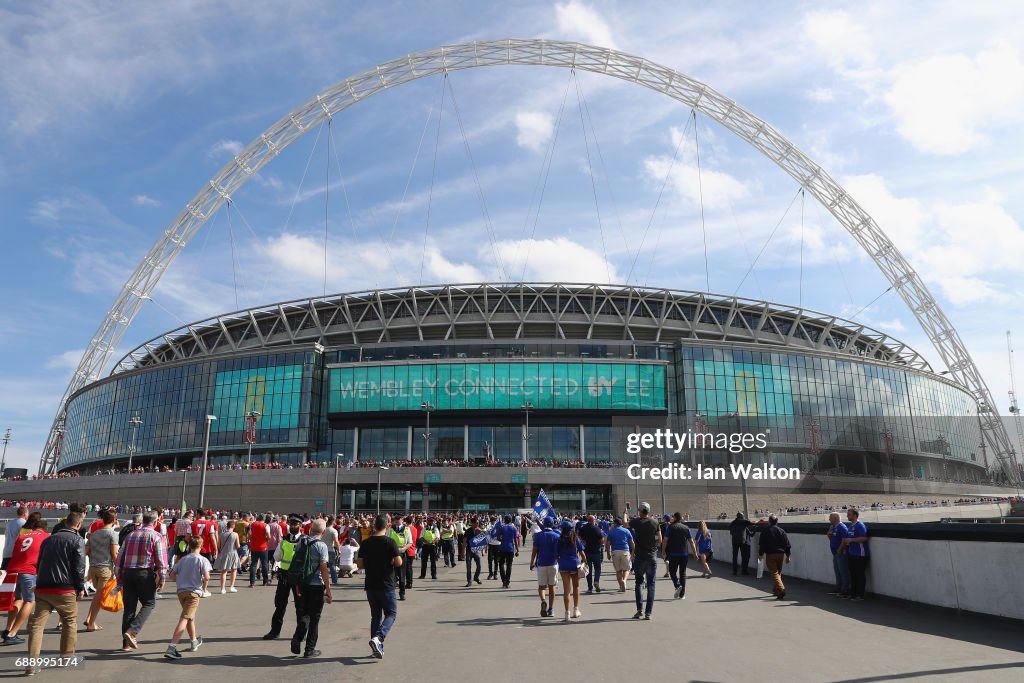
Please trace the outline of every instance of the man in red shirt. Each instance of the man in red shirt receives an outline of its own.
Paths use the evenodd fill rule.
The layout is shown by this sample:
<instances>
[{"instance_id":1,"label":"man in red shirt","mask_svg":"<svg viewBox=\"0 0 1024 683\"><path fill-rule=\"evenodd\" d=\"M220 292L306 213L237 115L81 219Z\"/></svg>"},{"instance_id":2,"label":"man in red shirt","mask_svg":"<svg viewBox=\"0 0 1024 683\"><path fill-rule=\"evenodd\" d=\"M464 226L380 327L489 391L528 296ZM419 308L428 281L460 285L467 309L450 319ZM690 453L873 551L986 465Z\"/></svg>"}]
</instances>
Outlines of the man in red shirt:
<instances>
[{"instance_id":1,"label":"man in red shirt","mask_svg":"<svg viewBox=\"0 0 1024 683\"><path fill-rule=\"evenodd\" d=\"M249 543L250 557L249 574L250 588L254 587L257 573L257 564L262 567L262 586L270 585L268 547L269 535L267 523L259 516L249 526Z\"/></svg>"},{"instance_id":2,"label":"man in red shirt","mask_svg":"<svg viewBox=\"0 0 1024 683\"><path fill-rule=\"evenodd\" d=\"M212 564L215 560L218 551L216 531L218 527L216 522L210 514L200 514L192 525L192 535L201 538L203 542L200 554L208 559Z\"/></svg>"},{"instance_id":3,"label":"man in red shirt","mask_svg":"<svg viewBox=\"0 0 1024 683\"><path fill-rule=\"evenodd\" d=\"M404 560L404 563L400 570L405 572L406 583L406 587L411 589L413 586L413 565L419 539L423 528L422 523L415 524L411 523L414 519L410 516L404 520L409 527L412 537L412 542L407 551L407 556Z\"/></svg>"},{"instance_id":4,"label":"man in red shirt","mask_svg":"<svg viewBox=\"0 0 1024 683\"><path fill-rule=\"evenodd\" d=\"M26 623L35 606L35 589L39 552L42 541L51 535L45 531L45 523L37 515L29 516L21 535L17 539L7 570L11 574L17 574L14 607L9 613L7 628L3 634L3 645L12 645L23 644L25 640L17 636L18 629Z\"/></svg>"}]
</instances>

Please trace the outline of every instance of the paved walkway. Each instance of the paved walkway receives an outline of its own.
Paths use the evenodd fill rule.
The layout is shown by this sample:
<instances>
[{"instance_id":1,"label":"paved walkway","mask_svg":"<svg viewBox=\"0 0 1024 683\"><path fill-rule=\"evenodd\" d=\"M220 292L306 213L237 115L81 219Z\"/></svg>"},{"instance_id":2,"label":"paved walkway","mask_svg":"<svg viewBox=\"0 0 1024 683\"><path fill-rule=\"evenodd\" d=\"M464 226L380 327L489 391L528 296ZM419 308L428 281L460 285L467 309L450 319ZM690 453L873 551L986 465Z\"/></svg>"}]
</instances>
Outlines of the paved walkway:
<instances>
[{"instance_id":1,"label":"paved walkway","mask_svg":"<svg viewBox=\"0 0 1024 683\"><path fill-rule=\"evenodd\" d=\"M504 591L494 580L465 590L463 570L440 570L438 581L420 581L400 605L398 622L387 643L385 660L373 660L367 645L368 613L359 581L347 579L336 591L336 602L324 608L319 647L325 654L315 661L291 656L287 637L269 643L262 641L272 611L273 589L240 587L238 594L216 595L200 604L199 625L206 644L199 652L171 662L161 657L179 610L173 596L158 603L136 654L118 654L120 615L101 614L104 632L79 633L79 651L88 657L84 671L46 672L36 679L59 681L234 681L277 680L328 681L540 681L627 681L642 676L651 681L714 681L861 682L898 680L987 681L1024 680L1024 624L966 616L879 598L856 604L827 597L825 586L794 580L787 583L791 599L780 603L767 595L768 579L723 576L729 568L716 563L717 577L703 581L691 571L686 601L672 601L670 581L658 579L658 598L652 621L633 621L632 586L627 594L616 593L614 580L603 582L611 591L583 597L583 619L569 623L539 617L534 574L528 570L525 553L514 567L512 588ZM19 676L13 661L25 648L0 648L0 678ZM55 653L59 636L47 633L43 652ZM294 626L294 611L286 618L286 633ZM554 614L562 613L560 596Z\"/></svg>"}]
</instances>

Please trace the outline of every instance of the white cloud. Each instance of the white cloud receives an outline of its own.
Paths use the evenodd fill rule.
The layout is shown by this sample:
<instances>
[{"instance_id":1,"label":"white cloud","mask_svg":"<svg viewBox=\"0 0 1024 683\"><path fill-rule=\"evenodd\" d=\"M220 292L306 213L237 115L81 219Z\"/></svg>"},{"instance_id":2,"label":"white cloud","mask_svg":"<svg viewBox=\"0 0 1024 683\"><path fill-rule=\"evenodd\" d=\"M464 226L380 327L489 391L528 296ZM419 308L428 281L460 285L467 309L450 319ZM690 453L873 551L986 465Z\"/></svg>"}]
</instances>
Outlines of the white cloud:
<instances>
[{"instance_id":1,"label":"white cloud","mask_svg":"<svg viewBox=\"0 0 1024 683\"><path fill-rule=\"evenodd\" d=\"M131 201L135 206L154 207L161 205L159 201L145 194L139 194L131 197Z\"/></svg>"},{"instance_id":2,"label":"white cloud","mask_svg":"<svg viewBox=\"0 0 1024 683\"><path fill-rule=\"evenodd\" d=\"M947 54L932 57L899 69L885 100L896 119L899 133L920 151L938 154L960 154L988 141L987 131L1003 123L1016 120L1024 103L1024 66L1014 48L1006 44L999 44L972 57L962 54Z\"/></svg>"},{"instance_id":3,"label":"white cloud","mask_svg":"<svg viewBox=\"0 0 1024 683\"><path fill-rule=\"evenodd\" d=\"M804 30L806 35L817 48L823 53L833 66L841 69L854 64L863 64L872 61L872 51L867 31L850 13L842 10L823 10L809 13L804 20Z\"/></svg>"},{"instance_id":4,"label":"white cloud","mask_svg":"<svg viewBox=\"0 0 1024 683\"><path fill-rule=\"evenodd\" d=\"M618 282L620 278L615 269L596 251L564 237L549 239L535 239L500 241L497 245L497 250L511 277L517 280L525 271L524 280L590 283ZM481 249L481 259L490 250Z\"/></svg>"},{"instance_id":5,"label":"white cloud","mask_svg":"<svg viewBox=\"0 0 1024 683\"><path fill-rule=\"evenodd\" d=\"M46 368L53 369L72 370L76 369L84 353L85 349L75 349L63 352L49 359L46 363Z\"/></svg>"},{"instance_id":6,"label":"white cloud","mask_svg":"<svg viewBox=\"0 0 1024 683\"><path fill-rule=\"evenodd\" d=\"M962 306L974 303L1004 301L1016 294L997 284L1002 274L1011 276L1019 271L1024 258L1024 230L1002 205L1002 197L989 191L975 201L960 203L936 201L928 206L916 199L895 197L887 187L884 179L875 174L844 179L844 186L875 220L925 280L936 284L953 305Z\"/></svg>"},{"instance_id":7,"label":"white cloud","mask_svg":"<svg viewBox=\"0 0 1024 683\"><path fill-rule=\"evenodd\" d=\"M819 87L807 91L805 95L809 101L820 103L832 103L835 99L835 93L831 88L823 87Z\"/></svg>"},{"instance_id":8,"label":"white cloud","mask_svg":"<svg viewBox=\"0 0 1024 683\"><path fill-rule=\"evenodd\" d=\"M544 112L532 111L518 111L515 117L515 123L517 131L516 142L519 146L538 152L545 148L551 138L553 131L553 119L551 115Z\"/></svg>"},{"instance_id":9,"label":"white cloud","mask_svg":"<svg viewBox=\"0 0 1024 683\"><path fill-rule=\"evenodd\" d=\"M236 140L222 139L216 143L209 149L208 154L209 158L217 158L225 156L235 156L242 150L244 146L242 142Z\"/></svg>"},{"instance_id":10,"label":"white cloud","mask_svg":"<svg viewBox=\"0 0 1024 683\"><path fill-rule=\"evenodd\" d=\"M616 44L608 24L595 9L576 0L555 5L556 17L559 31L565 38L572 39L600 47L615 48Z\"/></svg>"}]
</instances>

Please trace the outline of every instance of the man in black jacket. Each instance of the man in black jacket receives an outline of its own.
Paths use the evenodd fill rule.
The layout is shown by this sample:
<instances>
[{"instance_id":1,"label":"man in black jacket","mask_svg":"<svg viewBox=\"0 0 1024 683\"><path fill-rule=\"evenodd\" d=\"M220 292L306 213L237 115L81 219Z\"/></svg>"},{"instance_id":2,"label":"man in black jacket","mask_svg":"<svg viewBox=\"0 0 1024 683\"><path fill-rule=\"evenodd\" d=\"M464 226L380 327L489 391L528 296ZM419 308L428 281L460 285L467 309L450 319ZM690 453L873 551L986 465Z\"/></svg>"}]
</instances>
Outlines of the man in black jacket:
<instances>
[{"instance_id":1,"label":"man in black jacket","mask_svg":"<svg viewBox=\"0 0 1024 683\"><path fill-rule=\"evenodd\" d=\"M83 513L70 511L62 527L41 543L39 554L36 590L36 605L29 622L28 650L30 658L39 658L45 625L51 611L57 611L62 625L60 644L60 657L68 657L76 652L78 610L77 599L85 596L85 563L84 542L79 534Z\"/></svg>"},{"instance_id":2,"label":"man in black jacket","mask_svg":"<svg viewBox=\"0 0 1024 683\"><path fill-rule=\"evenodd\" d=\"M773 594L780 600L785 598L786 592L782 579L782 565L790 563L791 546L785 531L778 524L777 516L771 515L768 521L768 526L761 531L759 538L759 546L758 559L765 558L766 568L772 575L773 583Z\"/></svg>"},{"instance_id":3,"label":"man in black jacket","mask_svg":"<svg viewBox=\"0 0 1024 683\"><path fill-rule=\"evenodd\" d=\"M729 527L732 543L732 572L734 576L738 574L739 565L736 558L739 556L741 561L743 575L749 575L750 545L748 531L750 524L745 518L742 512L737 512L736 518L731 523Z\"/></svg>"}]
</instances>

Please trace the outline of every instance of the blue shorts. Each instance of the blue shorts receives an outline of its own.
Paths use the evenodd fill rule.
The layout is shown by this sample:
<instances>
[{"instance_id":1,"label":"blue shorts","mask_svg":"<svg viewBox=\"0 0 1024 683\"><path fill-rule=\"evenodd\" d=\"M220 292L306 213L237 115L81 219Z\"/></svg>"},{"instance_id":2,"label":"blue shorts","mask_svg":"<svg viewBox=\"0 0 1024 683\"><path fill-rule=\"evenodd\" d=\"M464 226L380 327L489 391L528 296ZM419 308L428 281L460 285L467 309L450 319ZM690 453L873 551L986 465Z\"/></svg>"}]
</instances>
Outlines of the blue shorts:
<instances>
[{"instance_id":1,"label":"blue shorts","mask_svg":"<svg viewBox=\"0 0 1024 683\"><path fill-rule=\"evenodd\" d=\"M27 602L33 602L36 600L35 591L37 579L37 575L22 573L17 576L15 591L15 599Z\"/></svg>"}]
</instances>

